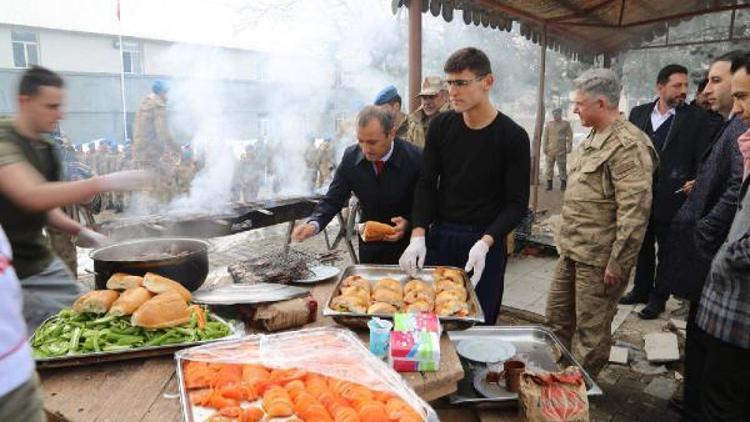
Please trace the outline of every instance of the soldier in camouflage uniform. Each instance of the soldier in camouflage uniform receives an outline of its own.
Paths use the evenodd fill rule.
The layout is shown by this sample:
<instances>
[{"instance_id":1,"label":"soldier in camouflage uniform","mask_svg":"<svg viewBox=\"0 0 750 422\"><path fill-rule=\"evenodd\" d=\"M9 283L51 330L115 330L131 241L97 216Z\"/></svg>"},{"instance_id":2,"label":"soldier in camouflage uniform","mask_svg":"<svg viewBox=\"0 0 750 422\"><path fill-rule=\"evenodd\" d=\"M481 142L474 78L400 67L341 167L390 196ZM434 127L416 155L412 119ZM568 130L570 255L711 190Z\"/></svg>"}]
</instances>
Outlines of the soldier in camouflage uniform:
<instances>
[{"instance_id":1,"label":"soldier in camouflage uniform","mask_svg":"<svg viewBox=\"0 0 750 422\"><path fill-rule=\"evenodd\" d=\"M567 171L566 160L567 154L572 151L572 129L570 123L562 118L562 110L558 108L552 111L553 116L553 120L547 123L544 129L544 133L542 143L542 147L546 160L546 169L545 173L547 184L546 190L551 191L553 187L553 176L556 162L561 183L560 187L562 192L566 189L567 179Z\"/></svg>"},{"instance_id":2,"label":"soldier in camouflage uniform","mask_svg":"<svg viewBox=\"0 0 750 422\"><path fill-rule=\"evenodd\" d=\"M408 127L408 115L407 115L401 111L402 105L402 100L395 86L389 85L380 91L376 96L373 103L375 105L384 107L391 111L396 117L396 122L395 126L397 129L396 136L402 139L406 139Z\"/></svg>"},{"instance_id":3,"label":"soldier in camouflage uniform","mask_svg":"<svg viewBox=\"0 0 750 422\"><path fill-rule=\"evenodd\" d=\"M328 185L332 178L332 174L335 167L335 149L332 140L329 138L325 138L318 148L318 161L317 182L314 187L317 189Z\"/></svg>"},{"instance_id":4,"label":"soldier in camouflage uniform","mask_svg":"<svg viewBox=\"0 0 750 422\"><path fill-rule=\"evenodd\" d=\"M647 227L652 197L652 178L658 159L649 137L620 116L617 108L621 86L614 72L608 69L591 69L575 80L575 112L580 116L583 126L593 128L580 147L580 156L571 170L570 183L564 197L560 226L556 239L560 256L549 292L546 313L547 323L562 342L585 368L595 374L607 360L611 341L611 325L618 301L626 287Z\"/></svg>"},{"instance_id":5,"label":"soldier in camouflage uniform","mask_svg":"<svg viewBox=\"0 0 750 422\"><path fill-rule=\"evenodd\" d=\"M428 126L433 117L439 113L451 110L447 90L444 83L440 77L436 76L429 76L424 79L421 92L418 95L422 103L420 107L409 115L407 132L405 140L406 140L419 147L424 148Z\"/></svg>"},{"instance_id":6,"label":"soldier in camouflage uniform","mask_svg":"<svg viewBox=\"0 0 750 422\"><path fill-rule=\"evenodd\" d=\"M168 88L165 82L158 80L153 84L151 93L142 102L136 114L133 137L133 151L136 168L155 171L158 179L156 183L157 189L156 194L160 202L165 203L171 199L177 188L175 169L180 153L180 149L173 139L168 126L167 97Z\"/></svg>"}]
</instances>

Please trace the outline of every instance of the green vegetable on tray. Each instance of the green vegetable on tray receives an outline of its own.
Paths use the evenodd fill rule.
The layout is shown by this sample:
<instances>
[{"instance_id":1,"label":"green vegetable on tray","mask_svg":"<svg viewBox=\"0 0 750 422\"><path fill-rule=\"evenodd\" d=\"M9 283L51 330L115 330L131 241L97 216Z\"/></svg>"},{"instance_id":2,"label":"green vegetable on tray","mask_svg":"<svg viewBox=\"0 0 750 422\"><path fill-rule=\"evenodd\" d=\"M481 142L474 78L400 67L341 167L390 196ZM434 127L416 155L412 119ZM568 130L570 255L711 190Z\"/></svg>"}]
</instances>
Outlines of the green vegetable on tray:
<instances>
[{"instance_id":1,"label":"green vegetable on tray","mask_svg":"<svg viewBox=\"0 0 750 422\"><path fill-rule=\"evenodd\" d=\"M163 346L218 339L230 335L229 325L219 321L207 321L203 329L198 329L198 317L194 311L190 321L180 326L162 329L151 330L131 325L129 316L103 316L90 313L77 313L70 309L63 309L56 317L47 321L36 330L32 342L34 358L45 358L87 354L95 352L124 350L142 347Z\"/></svg>"}]
</instances>

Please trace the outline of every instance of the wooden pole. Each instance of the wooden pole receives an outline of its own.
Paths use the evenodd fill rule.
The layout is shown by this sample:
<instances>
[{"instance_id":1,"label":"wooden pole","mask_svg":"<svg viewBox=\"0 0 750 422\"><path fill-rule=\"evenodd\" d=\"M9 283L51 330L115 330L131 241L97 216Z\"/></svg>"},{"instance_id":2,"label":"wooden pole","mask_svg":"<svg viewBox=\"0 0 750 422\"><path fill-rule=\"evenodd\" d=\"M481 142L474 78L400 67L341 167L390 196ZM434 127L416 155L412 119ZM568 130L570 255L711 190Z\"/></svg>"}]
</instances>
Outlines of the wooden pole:
<instances>
[{"instance_id":1,"label":"wooden pole","mask_svg":"<svg viewBox=\"0 0 750 422\"><path fill-rule=\"evenodd\" d=\"M410 113L416 110L419 106L419 100L415 97L420 91L422 75L422 15L421 10L422 0L411 0L408 8L409 18L409 42L408 46L409 54L408 77L409 79L408 92L409 99L407 103L409 108Z\"/></svg>"},{"instance_id":2,"label":"wooden pole","mask_svg":"<svg viewBox=\"0 0 750 422\"><path fill-rule=\"evenodd\" d=\"M532 209L535 215L538 208L540 162L541 142L545 116L544 95L545 87L547 28L544 23L541 35L540 46L540 65L538 87L537 110L535 129L533 138L532 171L532 184L533 188L532 197Z\"/></svg>"}]
</instances>

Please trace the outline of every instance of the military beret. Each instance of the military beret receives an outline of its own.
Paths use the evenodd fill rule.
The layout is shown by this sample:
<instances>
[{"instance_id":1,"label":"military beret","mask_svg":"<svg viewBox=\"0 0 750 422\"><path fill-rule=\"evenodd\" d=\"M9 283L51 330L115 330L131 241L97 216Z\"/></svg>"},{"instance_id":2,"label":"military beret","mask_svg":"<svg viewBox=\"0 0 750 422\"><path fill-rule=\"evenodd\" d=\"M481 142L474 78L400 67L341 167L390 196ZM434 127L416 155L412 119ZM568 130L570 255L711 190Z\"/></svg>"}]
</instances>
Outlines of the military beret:
<instances>
[{"instance_id":1,"label":"military beret","mask_svg":"<svg viewBox=\"0 0 750 422\"><path fill-rule=\"evenodd\" d=\"M394 100L399 94L395 86L389 85L381 90L376 96L374 100L374 105L381 105L386 104Z\"/></svg>"}]
</instances>

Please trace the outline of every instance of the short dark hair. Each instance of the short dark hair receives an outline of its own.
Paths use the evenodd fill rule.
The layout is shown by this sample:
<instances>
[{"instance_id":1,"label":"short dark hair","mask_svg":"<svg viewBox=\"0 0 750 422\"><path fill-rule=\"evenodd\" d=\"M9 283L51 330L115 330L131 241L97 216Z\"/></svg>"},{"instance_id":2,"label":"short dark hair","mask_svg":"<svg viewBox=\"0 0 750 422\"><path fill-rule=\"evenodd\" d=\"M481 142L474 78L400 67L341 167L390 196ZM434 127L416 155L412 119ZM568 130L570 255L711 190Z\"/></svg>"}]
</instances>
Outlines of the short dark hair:
<instances>
[{"instance_id":1,"label":"short dark hair","mask_svg":"<svg viewBox=\"0 0 750 422\"><path fill-rule=\"evenodd\" d=\"M681 65L675 64L669 64L660 70L657 76L657 84L663 85L668 82L671 75L676 74L683 74L687 75L688 71L686 67Z\"/></svg>"},{"instance_id":2,"label":"short dark hair","mask_svg":"<svg viewBox=\"0 0 750 422\"><path fill-rule=\"evenodd\" d=\"M708 82L708 78L706 77L705 77L701 79L697 86L697 88L696 93L700 94L705 88Z\"/></svg>"},{"instance_id":3,"label":"short dark hair","mask_svg":"<svg viewBox=\"0 0 750 422\"><path fill-rule=\"evenodd\" d=\"M388 134L395 126L396 117L394 113L382 106L368 105L360 111L357 117L357 123L358 127L363 128L373 119L377 119L381 126L385 134Z\"/></svg>"},{"instance_id":4,"label":"short dark hair","mask_svg":"<svg viewBox=\"0 0 750 422\"><path fill-rule=\"evenodd\" d=\"M473 47L466 47L455 52L448 58L444 66L444 73L457 73L468 70L479 76L484 76L492 73L490 61L487 55L482 51Z\"/></svg>"},{"instance_id":5,"label":"short dark hair","mask_svg":"<svg viewBox=\"0 0 750 422\"><path fill-rule=\"evenodd\" d=\"M732 62L738 59L743 55L748 54L748 50L732 50L716 58L712 62L712 64L719 62Z\"/></svg>"},{"instance_id":6,"label":"short dark hair","mask_svg":"<svg viewBox=\"0 0 750 422\"><path fill-rule=\"evenodd\" d=\"M746 72L750 75L750 51L746 51L738 57L733 60L731 64L731 73L733 74L740 70L744 68Z\"/></svg>"},{"instance_id":7,"label":"short dark hair","mask_svg":"<svg viewBox=\"0 0 750 422\"><path fill-rule=\"evenodd\" d=\"M19 87L19 95L26 96L34 96L38 94L41 87L46 86L50 86L59 88L63 88L64 84L63 79L56 73L40 66L33 66L25 71L21 79Z\"/></svg>"}]
</instances>

